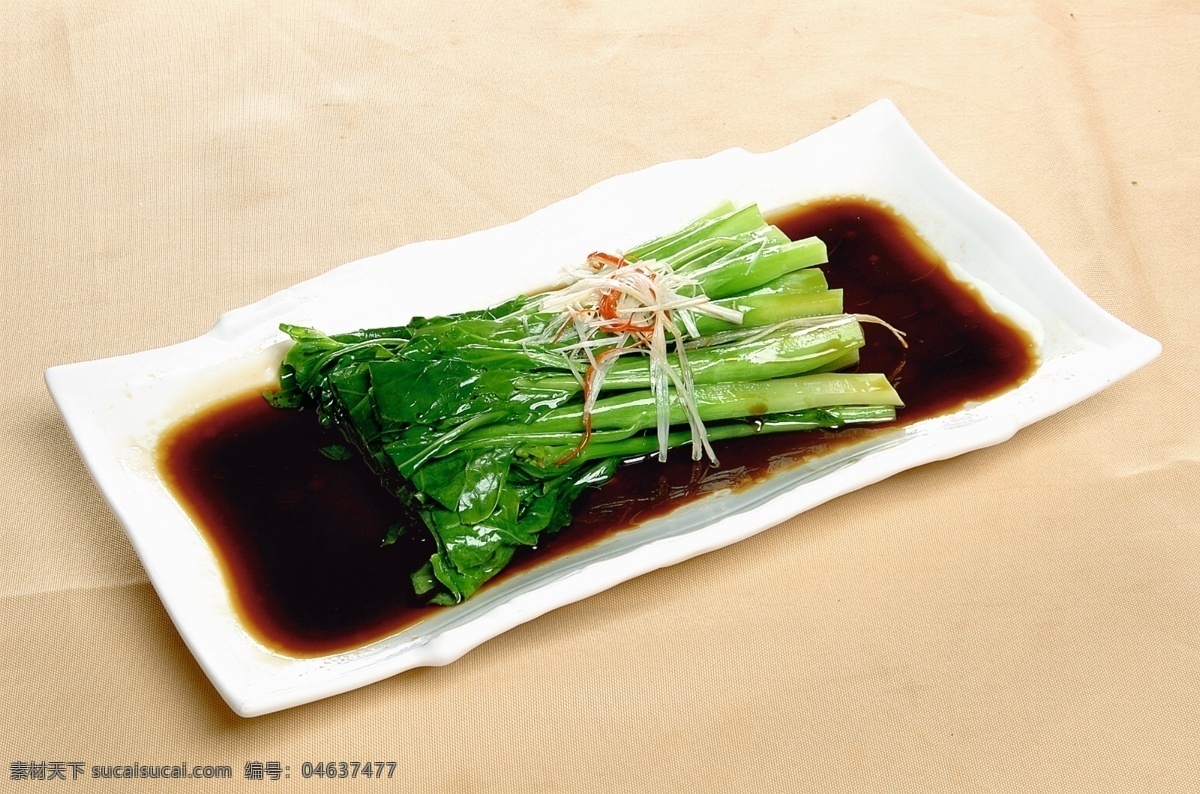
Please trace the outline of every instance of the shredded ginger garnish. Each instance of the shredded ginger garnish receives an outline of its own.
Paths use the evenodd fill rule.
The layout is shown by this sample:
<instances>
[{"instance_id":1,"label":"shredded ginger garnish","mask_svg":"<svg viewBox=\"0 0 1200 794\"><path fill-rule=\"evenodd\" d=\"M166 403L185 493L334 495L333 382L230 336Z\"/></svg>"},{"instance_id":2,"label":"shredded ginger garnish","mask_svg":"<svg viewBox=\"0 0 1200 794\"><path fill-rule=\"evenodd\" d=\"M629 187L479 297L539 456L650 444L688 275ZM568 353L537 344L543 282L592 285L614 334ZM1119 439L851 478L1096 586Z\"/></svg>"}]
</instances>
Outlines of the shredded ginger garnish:
<instances>
[{"instance_id":1,"label":"shredded ginger garnish","mask_svg":"<svg viewBox=\"0 0 1200 794\"><path fill-rule=\"evenodd\" d=\"M619 255L597 252L588 256L583 266L567 267L568 286L545 295L540 306L542 312L562 314L553 341L564 343L558 349L574 373L587 366L582 378L584 435L580 444L558 462L563 463L578 455L591 436L591 415L608 372L622 355L633 354L649 356L651 393L655 401L659 461L666 461L670 423L670 392L672 385L690 427L693 460L707 456L715 466L718 462L699 414L684 345L684 337L698 338L694 315L701 314L740 325L743 313L714 303L701 293L695 279L674 272L667 262L656 260L630 261ZM675 366L668 357L668 333L678 358ZM569 331L574 331L575 339L565 339Z\"/></svg>"}]
</instances>

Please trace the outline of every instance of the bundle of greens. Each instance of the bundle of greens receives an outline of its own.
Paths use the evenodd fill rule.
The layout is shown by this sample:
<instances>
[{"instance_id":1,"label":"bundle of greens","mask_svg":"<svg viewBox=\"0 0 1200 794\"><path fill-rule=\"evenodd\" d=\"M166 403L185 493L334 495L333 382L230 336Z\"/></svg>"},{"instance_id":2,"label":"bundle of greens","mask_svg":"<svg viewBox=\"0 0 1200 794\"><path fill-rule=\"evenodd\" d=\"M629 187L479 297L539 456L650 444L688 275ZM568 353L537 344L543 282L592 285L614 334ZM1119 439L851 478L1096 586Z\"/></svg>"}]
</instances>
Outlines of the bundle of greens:
<instances>
[{"instance_id":1,"label":"bundle of greens","mask_svg":"<svg viewBox=\"0 0 1200 794\"><path fill-rule=\"evenodd\" d=\"M882 422L893 419L900 399L882 374L840 372L857 363L864 317L842 314L841 291L831 290L817 265L827 262L825 245L816 237L794 242L764 220L755 206L735 209L728 203L676 232L617 255L597 252L567 271L567 286L550 292L517 298L489 309L412 320L403 326L329 335L305 327L281 326L296 342L284 360L279 391L267 396L276 407L313 407L322 425L339 428L348 445L328 450L329 455L360 454L407 510L411 525L426 528L436 540L436 553L411 577L416 593L439 605L461 602L504 568L519 547L536 545L541 535L567 525L572 504L583 489L605 483L623 461L652 454L665 461L670 449L690 446L692 457L718 463L713 442L741 436ZM394 542L402 526L396 525L383 542Z\"/></svg>"}]
</instances>

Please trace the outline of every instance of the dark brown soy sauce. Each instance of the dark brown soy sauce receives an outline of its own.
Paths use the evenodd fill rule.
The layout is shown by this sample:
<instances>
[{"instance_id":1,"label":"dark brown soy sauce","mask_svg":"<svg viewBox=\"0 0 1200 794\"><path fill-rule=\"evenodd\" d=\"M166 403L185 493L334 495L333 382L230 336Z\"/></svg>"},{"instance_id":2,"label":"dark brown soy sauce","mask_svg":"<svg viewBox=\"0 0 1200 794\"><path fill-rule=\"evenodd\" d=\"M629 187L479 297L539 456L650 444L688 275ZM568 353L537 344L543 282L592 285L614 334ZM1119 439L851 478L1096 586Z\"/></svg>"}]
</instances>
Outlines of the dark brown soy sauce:
<instances>
[{"instance_id":1,"label":"dark brown soy sauce","mask_svg":"<svg viewBox=\"0 0 1200 794\"><path fill-rule=\"evenodd\" d=\"M243 624L261 643L292 656L318 655L363 645L411 624L435 608L421 606L413 595L409 576L429 559L435 547L427 532L409 532L392 546L381 545L391 526L403 520L399 506L361 459L333 460L320 451L342 440L337 432L321 428L311 412L274 409L256 392L211 407L171 431L160 444L160 471L216 551Z\"/></svg>"},{"instance_id":2,"label":"dark brown soy sauce","mask_svg":"<svg viewBox=\"0 0 1200 794\"><path fill-rule=\"evenodd\" d=\"M257 393L211 408L170 431L160 448L160 469L218 553L244 624L265 645L295 656L318 655L361 646L415 623L434 609L415 602L408 577L434 550L426 532L415 528L390 547L380 546L389 527L402 519L394 503L361 461L332 461L319 451L339 438L319 428L310 412L271 409ZM792 240L817 235L829 246L830 263L823 268L832 287L844 289L845 311L877 316L907 333L907 349L881 326L868 325L859 370L887 373L905 402L897 421L910 423L1007 390L1024 380L1035 366L1030 342L1024 334L988 310L975 292L950 278L942 262L903 220L876 203L854 198L826 200L772 219ZM518 555L501 579L592 544L709 493L749 486L765 477L881 431L865 428L761 436L720 443L720 469L676 455L665 464L649 460L625 465L607 485L584 494L576 504L571 526Z\"/></svg>"}]
</instances>

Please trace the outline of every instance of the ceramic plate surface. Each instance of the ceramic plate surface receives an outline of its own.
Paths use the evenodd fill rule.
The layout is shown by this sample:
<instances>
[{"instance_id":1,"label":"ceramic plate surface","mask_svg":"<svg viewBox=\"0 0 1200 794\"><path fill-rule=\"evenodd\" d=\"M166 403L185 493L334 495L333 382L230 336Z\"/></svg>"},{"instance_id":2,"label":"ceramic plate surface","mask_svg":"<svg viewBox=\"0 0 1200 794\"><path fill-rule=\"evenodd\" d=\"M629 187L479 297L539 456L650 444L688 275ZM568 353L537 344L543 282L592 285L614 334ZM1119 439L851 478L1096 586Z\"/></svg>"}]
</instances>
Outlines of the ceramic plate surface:
<instances>
[{"instance_id":1,"label":"ceramic plate surface","mask_svg":"<svg viewBox=\"0 0 1200 794\"><path fill-rule=\"evenodd\" d=\"M416 244L352 263L221 317L209 334L181 344L126 356L51 368L46 380L88 467L125 529L160 597L187 645L228 704L244 717L263 714L357 688L414 667L447 664L486 640L535 617L644 573L744 539L812 507L906 469L1004 441L1019 429L1085 399L1157 357L1161 346L1108 315L1071 284L1021 228L954 177L921 141L890 102L881 101L826 129L778 151L759 155L732 149L704 159L667 163L611 179L514 223L455 239ZM287 345L277 326L283 321L337 332L403 323L414 314L433 315L482 307L555 282L562 266L596 250L621 250L679 226L725 199L758 204L766 214L817 198L855 194L883 201L899 212L963 278L977 285L991 304L1028 330L1040 345L1040 366L1024 384L989 401L875 437L736 493L719 493L600 543L489 587L467 602L366 647L318 658L289 658L262 647L240 625L213 551L155 472L156 442L170 425L211 403L272 381Z\"/></svg>"}]
</instances>

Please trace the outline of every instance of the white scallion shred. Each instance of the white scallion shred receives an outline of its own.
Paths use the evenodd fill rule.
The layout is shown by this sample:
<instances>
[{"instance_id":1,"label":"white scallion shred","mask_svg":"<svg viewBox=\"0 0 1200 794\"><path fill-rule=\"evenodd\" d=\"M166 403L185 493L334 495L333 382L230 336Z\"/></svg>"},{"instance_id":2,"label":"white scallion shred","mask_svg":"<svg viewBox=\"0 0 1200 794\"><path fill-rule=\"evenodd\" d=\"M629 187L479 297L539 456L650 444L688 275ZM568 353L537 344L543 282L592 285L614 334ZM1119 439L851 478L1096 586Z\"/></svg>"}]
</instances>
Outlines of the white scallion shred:
<instances>
[{"instance_id":1,"label":"white scallion shred","mask_svg":"<svg viewBox=\"0 0 1200 794\"><path fill-rule=\"evenodd\" d=\"M854 319L862 323L867 323L880 325L892 333L895 338L899 341L902 347L907 348L906 334L877 316L866 314L853 314Z\"/></svg>"},{"instance_id":2,"label":"white scallion shred","mask_svg":"<svg viewBox=\"0 0 1200 794\"><path fill-rule=\"evenodd\" d=\"M649 356L650 388L655 402L659 460L667 460L672 386L690 428L694 460L706 456L716 465L717 461L695 399L693 380L685 351L686 340L699 338L694 316L701 315L740 325L743 313L714 303L701 293L695 277L674 272L667 262L658 260L629 261L620 256L593 253L584 264L566 267L567 285L544 295L538 308L543 312L561 314L562 318L551 324L555 343L571 328L575 336L555 348L578 378L581 369L587 369L581 377L585 398L583 410L586 427L590 427L590 416L600 394L605 376L622 355L632 354ZM668 354L672 348L677 355L678 367L672 367Z\"/></svg>"}]
</instances>

